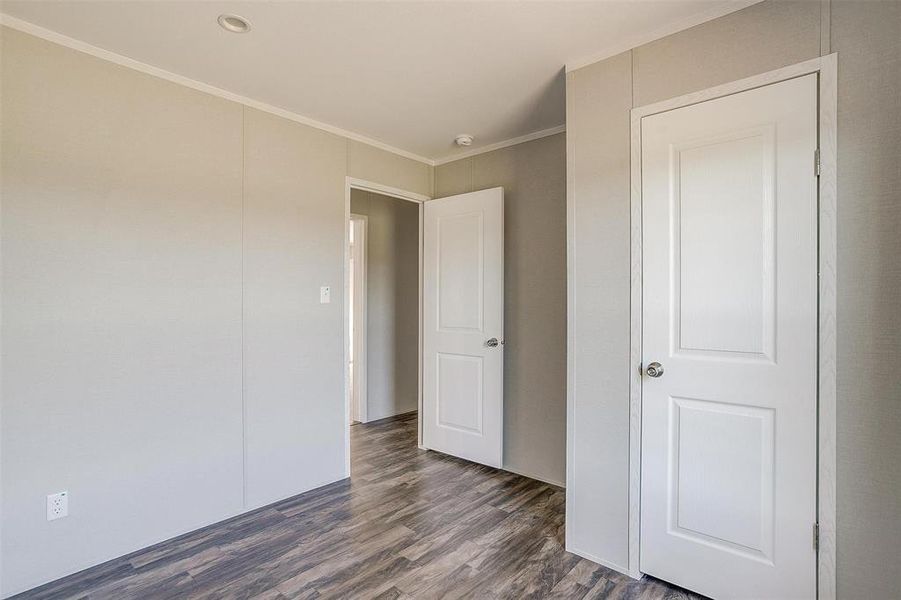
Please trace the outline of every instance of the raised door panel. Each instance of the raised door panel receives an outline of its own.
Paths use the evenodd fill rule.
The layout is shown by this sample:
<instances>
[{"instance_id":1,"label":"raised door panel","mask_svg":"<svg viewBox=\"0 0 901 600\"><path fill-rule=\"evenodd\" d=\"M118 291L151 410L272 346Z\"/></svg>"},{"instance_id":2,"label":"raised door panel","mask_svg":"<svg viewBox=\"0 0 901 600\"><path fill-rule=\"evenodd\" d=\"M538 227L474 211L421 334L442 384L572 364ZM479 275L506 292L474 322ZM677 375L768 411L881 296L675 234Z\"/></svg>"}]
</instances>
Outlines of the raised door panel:
<instances>
[{"instance_id":1,"label":"raised door panel","mask_svg":"<svg viewBox=\"0 0 901 600\"><path fill-rule=\"evenodd\" d=\"M437 423L439 427L452 429L457 431L481 436L483 432L482 422L483 404L483 359L479 356L468 356L437 353Z\"/></svg>"},{"instance_id":2,"label":"raised door panel","mask_svg":"<svg viewBox=\"0 0 901 600\"><path fill-rule=\"evenodd\" d=\"M668 493L668 528L671 533L721 549L769 562L772 558L773 544L774 410L683 398L670 398L670 483Z\"/></svg>"},{"instance_id":3,"label":"raised door panel","mask_svg":"<svg viewBox=\"0 0 901 600\"><path fill-rule=\"evenodd\" d=\"M718 354L729 353L762 357L772 357L775 336L774 309L774 127L770 125L672 147L671 176L674 253L674 270L675 332L673 353Z\"/></svg>"},{"instance_id":4,"label":"raised door panel","mask_svg":"<svg viewBox=\"0 0 901 600\"><path fill-rule=\"evenodd\" d=\"M483 242L484 230L482 212L474 212L466 214L439 217L437 221L438 325L441 330L448 330L481 332L483 328L483 291L484 269Z\"/></svg>"}]
</instances>

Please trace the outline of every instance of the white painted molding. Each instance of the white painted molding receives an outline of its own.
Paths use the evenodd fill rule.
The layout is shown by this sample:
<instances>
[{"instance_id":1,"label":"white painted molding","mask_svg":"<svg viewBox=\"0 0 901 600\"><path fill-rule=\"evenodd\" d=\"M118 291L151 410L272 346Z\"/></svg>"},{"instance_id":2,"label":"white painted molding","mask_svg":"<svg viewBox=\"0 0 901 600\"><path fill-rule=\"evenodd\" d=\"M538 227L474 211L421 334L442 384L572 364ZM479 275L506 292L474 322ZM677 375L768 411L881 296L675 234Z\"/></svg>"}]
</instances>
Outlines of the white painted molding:
<instances>
[{"instance_id":1,"label":"white painted molding","mask_svg":"<svg viewBox=\"0 0 901 600\"><path fill-rule=\"evenodd\" d=\"M819 463L818 498L819 543L818 558L818 599L823 600L837 599L836 554L836 504L837 382L837 176L837 78L838 56L834 53L822 57L819 73L820 111L819 131L821 171L819 181L819 268L820 272L819 293L819 359L818 402L819 412L818 459Z\"/></svg>"},{"instance_id":2,"label":"white painted molding","mask_svg":"<svg viewBox=\"0 0 901 600\"><path fill-rule=\"evenodd\" d=\"M576 459L575 444L577 421L575 384L576 380L577 333L576 320L578 277L576 270L577 260L577 221L575 199L575 143L571 136L566 137L566 172L566 272L567 298L566 327L567 336L566 381L566 451L565 472L567 493L565 495L565 544L568 551L577 553L572 547L571 541L574 537L572 516L575 512L576 481L575 474ZM574 94L566 94L566 111L567 117L574 114L575 110ZM566 75L568 87L571 75Z\"/></svg>"},{"instance_id":3,"label":"white painted molding","mask_svg":"<svg viewBox=\"0 0 901 600\"><path fill-rule=\"evenodd\" d=\"M417 408L418 412L417 423L417 444L420 449L426 450L423 441L423 403L424 393L423 380L424 328L424 204L420 202L418 214L419 237L418 252L418 320L417 395Z\"/></svg>"},{"instance_id":4,"label":"white painted molding","mask_svg":"<svg viewBox=\"0 0 901 600\"><path fill-rule=\"evenodd\" d=\"M789 66L695 92L657 102L632 109L632 116L640 119L651 115L734 94L797 77L820 72L827 57L818 57Z\"/></svg>"},{"instance_id":5,"label":"white painted molding","mask_svg":"<svg viewBox=\"0 0 901 600\"><path fill-rule=\"evenodd\" d=\"M9 15L0 13L0 24L62 46L156 77L256 109L333 134L378 148L382 150L432 166L435 164L433 160L390 145L364 135L337 127L290 111L162 69L87 43Z\"/></svg>"},{"instance_id":6,"label":"white painted molding","mask_svg":"<svg viewBox=\"0 0 901 600\"><path fill-rule=\"evenodd\" d=\"M641 183L641 118L633 108L631 115L631 126L630 185L631 192L630 215L630 367L629 380L630 384L629 451L630 477L629 481L628 536L628 547L629 575L636 579L642 576L639 565L640 535L640 490L641 412L641 375L639 368L641 361L642 319L642 232Z\"/></svg>"},{"instance_id":7,"label":"white painted molding","mask_svg":"<svg viewBox=\"0 0 901 600\"><path fill-rule=\"evenodd\" d=\"M186 77L93 45L7 14L0 13L0 25L8 27L101 59L178 84L318 129L432 166L440 165L564 132L566 124L538 131L438 159L433 159L401 149L373 138L301 115L209 84ZM757 3L763 0L736 0L731 4L719 6L643 36L637 36L624 43L576 61L566 63L566 72L572 71L644 44Z\"/></svg>"},{"instance_id":8,"label":"white painted molding","mask_svg":"<svg viewBox=\"0 0 901 600\"><path fill-rule=\"evenodd\" d=\"M631 302L630 397L629 574L636 578L642 575L639 568L641 403L641 379L638 368L641 358L641 163L641 119L647 116L738 93L782 81L815 73L819 80L819 134L821 169L818 185L819 199L819 218L818 361L818 499L819 547L817 561L817 599L836 600L836 379L837 199L837 54L833 53L779 69L637 108L631 110Z\"/></svg>"},{"instance_id":9,"label":"white painted molding","mask_svg":"<svg viewBox=\"0 0 901 600\"><path fill-rule=\"evenodd\" d=\"M350 327L350 310L351 304L348 299L351 280L351 272L349 267L350 253L350 238L348 225L351 214L351 186L349 177L345 177L344 217L343 222L344 237L343 244L343 261L342 266L343 274L342 313L343 311L342 326L343 363L342 369L343 381L344 414L343 418L344 436L344 478L351 477L351 456L350 429L351 407L348 401L351 390L349 362L351 354L351 349L349 341Z\"/></svg>"},{"instance_id":10,"label":"white painted molding","mask_svg":"<svg viewBox=\"0 0 901 600\"><path fill-rule=\"evenodd\" d=\"M411 192L397 188L348 176L346 179L347 189L351 188L388 196L417 203L422 203L431 199L430 197L419 193Z\"/></svg>"},{"instance_id":11,"label":"white painted molding","mask_svg":"<svg viewBox=\"0 0 901 600\"><path fill-rule=\"evenodd\" d=\"M360 293L361 313L359 335L354 337L354 344L349 344L349 355L353 361L354 366L353 381L359 391L357 409L354 413L354 387L349 385L352 377L348 377L349 390L347 395L351 405L351 417L362 423L368 422L368 282L368 261L369 217L363 214L355 214L351 211L348 223L358 220L362 223L362 237L355 239L354 244L360 246L359 264L355 261L355 269L360 269L363 274L361 278ZM353 312L354 306L353 302L348 302L348 317ZM349 272L347 281L352 282L354 276L354 272ZM348 300L356 300L348 289ZM354 346L359 342L359 354ZM357 287L353 287L353 294L356 294ZM348 323L348 338L350 333L350 327ZM352 257L352 251L348 255Z\"/></svg>"},{"instance_id":12,"label":"white painted molding","mask_svg":"<svg viewBox=\"0 0 901 600\"><path fill-rule=\"evenodd\" d=\"M500 149L539 139L560 133L565 132L566 128L566 124L538 131L528 134L470 150L456 154L447 156L433 161L434 166L437 166Z\"/></svg>"},{"instance_id":13,"label":"white painted molding","mask_svg":"<svg viewBox=\"0 0 901 600\"><path fill-rule=\"evenodd\" d=\"M0 13L0 25L8 27L65 47L162 79L240 104L380 149L431 166L435 166L486 152L530 141L565 131L565 125L535 132L437 160L419 155L388 144L367 136L326 123L199 81L166 70L90 44L4 13ZM379 192L394 196L398 195L390 192Z\"/></svg>"},{"instance_id":14,"label":"white painted molding","mask_svg":"<svg viewBox=\"0 0 901 600\"><path fill-rule=\"evenodd\" d=\"M582 58L566 62L565 71L570 72L668 36L748 7L763 0L736 0L727 4L722 4L673 23L647 34L632 36L625 41L608 47L601 51Z\"/></svg>"}]
</instances>

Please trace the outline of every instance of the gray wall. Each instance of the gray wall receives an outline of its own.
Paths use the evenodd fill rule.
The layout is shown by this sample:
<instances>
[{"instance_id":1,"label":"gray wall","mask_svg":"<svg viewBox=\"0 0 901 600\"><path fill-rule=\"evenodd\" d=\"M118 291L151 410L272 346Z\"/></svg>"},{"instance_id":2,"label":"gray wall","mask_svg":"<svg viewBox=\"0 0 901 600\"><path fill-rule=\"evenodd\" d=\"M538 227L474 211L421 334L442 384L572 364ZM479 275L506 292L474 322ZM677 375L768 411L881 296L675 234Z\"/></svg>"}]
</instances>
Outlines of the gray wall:
<instances>
[{"instance_id":1,"label":"gray wall","mask_svg":"<svg viewBox=\"0 0 901 600\"><path fill-rule=\"evenodd\" d=\"M628 491L629 265L629 108L810 59L831 50L839 53L838 489L838 597L897 598L901 565L901 474L896 458L901 452L901 378L894 365L901 361L901 326L896 314L901 293L901 275L896 258L901 251L901 197L901 116L901 2L833 2L828 13L819 2L775 2L770 0L567 74L568 186L572 228L569 239L573 364L570 471L568 480L570 548L622 569L627 566Z\"/></svg>"},{"instance_id":2,"label":"gray wall","mask_svg":"<svg viewBox=\"0 0 901 600\"><path fill-rule=\"evenodd\" d=\"M428 196L432 194L433 188L434 168L423 163L398 155L352 140L347 140L347 153L348 175L359 179L376 182L391 181L391 187Z\"/></svg>"},{"instance_id":3,"label":"gray wall","mask_svg":"<svg viewBox=\"0 0 901 600\"><path fill-rule=\"evenodd\" d=\"M565 229L565 134L552 136L441 165L436 170L436 196L440 197L499 186L505 189L505 314L504 417L504 468L533 477L562 485L565 478L566 294Z\"/></svg>"},{"instance_id":4,"label":"gray wall","mask_svg":"<svg viewBox=\"0 0 901 600\"><path fill-rule=\"evenodd\" d=\"M632 59L628 53L567 73L567 186L570 229L568 233L569 356L575 376L569 380L572 402L568 412L567 495L567 548L622 571L628 567L629 351L630 221L629 198L630 165L628 112L631 108Z\"/></svg>"},{"instance_id":5,"label":"gray wall","mask_svg":"<svg viewBox=\"0 0 901 600\"><path fill-rule=\"evenodd\" d=\"M839 54L838 107L838 425L838 512L837 516L838 588L840 598L901 598L901 371L895 366L901 363L901 194L901 2L889 1L876 3L833 2L832 11L831 49Z\"/></svg>"},{"instance_id":6,"label":"gray wall","mask_svg":"<svg viewBox=\"0 0 901 600\"><path fill-rule=\"evenodd\" d=\"M257 507L338 479L344 472L343 295L345 139L252 109L244 109L244 233L243 262L244 312L243 320L245 508ZM332 304L319 304L319 286L332 285Z\"/></svg>"},{"instance_id":7,"label":"gray wall","mask_svg":"<svg viewBox=\"0 0 901 600\"><path fill-rule=\"evenodd\" d=\"M0 212L0 258L2 262L2 457L2 595L8 595L272 501L344 477L343 313L344 189L346 174L425 194L431 193L432 167L118 66L2 27L2 206ZM50 523L45 520L45 495L62 490L70 492L70 517ZM319 285L332 285L332 304L319 304Z\"/></svg>"},{"instance_id":8,"label":"gray wall","mask_svg":"<svg viewBox=\"0 0 901 600\"><path fill-rule=\"evenodd\" d=\"M351 214L367 215L367 420L371 421L415 410L418 406L418 371L419 235L419 204L360 190L353 189L351 196Z\"/></svg>"}]
</instances>

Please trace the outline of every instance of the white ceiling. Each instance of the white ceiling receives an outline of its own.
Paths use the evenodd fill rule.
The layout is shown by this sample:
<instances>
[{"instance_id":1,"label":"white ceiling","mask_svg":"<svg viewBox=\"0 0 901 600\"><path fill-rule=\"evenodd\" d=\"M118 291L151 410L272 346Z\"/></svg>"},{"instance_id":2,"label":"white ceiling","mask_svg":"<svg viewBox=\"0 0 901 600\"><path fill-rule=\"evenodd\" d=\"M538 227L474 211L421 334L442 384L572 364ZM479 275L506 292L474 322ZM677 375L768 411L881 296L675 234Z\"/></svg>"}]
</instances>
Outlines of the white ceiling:
<instances>
[{"instance_id":1,"label":"white ceiling","mask_svg":"<svg viewBox=\"0 0 901 600\"><path fill-rule=\"evenodd\" d=\"M565 124L564 65L582 65L753 3L747 0L624 0L517 2L337 2L85 0L43 1L4 0L1 12L126 57L367 137L433 161L463 152L452 144L456 133L475 135L475 149ZM245 16L254 28L247 34L227 33L216 24L217 15L228 12Z\"/></svg>"}]
</instances>

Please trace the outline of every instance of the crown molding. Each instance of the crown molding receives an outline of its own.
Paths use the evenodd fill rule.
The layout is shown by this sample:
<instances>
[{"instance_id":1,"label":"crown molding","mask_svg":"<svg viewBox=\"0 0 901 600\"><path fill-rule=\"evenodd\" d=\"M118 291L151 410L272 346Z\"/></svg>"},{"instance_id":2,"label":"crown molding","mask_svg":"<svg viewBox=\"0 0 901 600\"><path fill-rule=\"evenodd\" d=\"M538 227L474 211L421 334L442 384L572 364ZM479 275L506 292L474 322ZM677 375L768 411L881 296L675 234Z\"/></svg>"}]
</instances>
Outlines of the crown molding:
<instances>
[{"instance_id":1,"label":"crown molding","mask_svg":"<svg viewBox=\"0 0 901 600\"><path fill-rule=\"evenodd\" d=\"M434 165L437 166L485 153L531 141L561 133L566 131L566 124L538 131L481 147L456 154L450 155L444 157L433 161Z\"/></svg>"},{"instance_id":2,"label":"crown molding","mask_svg":"<svg viewBox=\"0 0 901 600\"><path fill-rule=\"evenodd\" d=\"M433 159L401 149L367 136L326 123L196 80L163 69L93 45L7 14L0 13L0 24L68 48L162 79L259 110L389 152L431 166L436 166L564 132L566 124L542 130L437 159ZM727 4L721 5L642 36L636 36L626 42L581 59L565 63L565 72L570 72L642 45L758 3L763 0L735 0Z\"/></svg>"},{"instance_id":3,"label":"crown molding","mask_svg":"<svg viewBox=\"0 0 901 600\"><path fill-rule=\"evenodd\" d=\"M720 4L710 9L680 20L655 30L647 34L634 36L621 43L608 47L601 51L579 59L567 62L565 66L565 73L571 72L654 41L751 6L764 0L735 0L724 4Z\"/></svg>"},{"instance_id":4,"label":"crown molding","mask_svg":"<svg viewBox=\"0 0 901 600\"><path fill-rule=\"evenodd\" d=\"M432 166L436 163L431 159L401 149L361 134L328 124L200 81L195 80L93 45L32 23L0 12L0 25L8 27L65 47L162 79L237 103L352 140L410 159Z\"/></svg>"}]
</instances>

